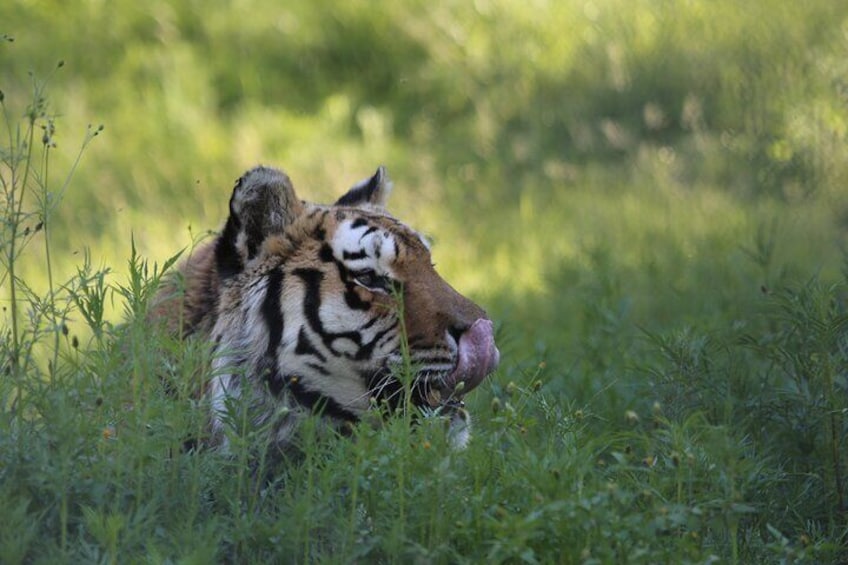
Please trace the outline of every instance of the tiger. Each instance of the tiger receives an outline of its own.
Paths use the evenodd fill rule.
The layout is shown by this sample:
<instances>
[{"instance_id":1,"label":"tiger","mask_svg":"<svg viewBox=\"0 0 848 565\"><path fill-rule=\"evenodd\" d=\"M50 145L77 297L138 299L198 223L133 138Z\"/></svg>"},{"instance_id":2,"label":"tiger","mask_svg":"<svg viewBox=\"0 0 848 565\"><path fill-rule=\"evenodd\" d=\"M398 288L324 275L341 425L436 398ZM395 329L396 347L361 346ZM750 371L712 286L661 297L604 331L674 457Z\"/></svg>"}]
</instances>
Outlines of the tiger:
<instances>
[{"instance_id":1,"label":"tiger","mask_svg":"<svg viewBox=\"0 0 848 565\"><path fill-rule=\"evenodd\" d=\"M150 317L173 335L196 336L211 342L213 350L210 377L203 393L211 409L207 443L227 451L230 414L235 401L245 401L252 427L267 430L269 445L283 452L291 446L304 419L315 413L333 429L343 433L377 410L395 411L409 403L423 413L444 415L449 421L450 444L463 449L470 437L470 417L461 399L496 370L500 361L492 321L482 308L452 288L435 270L427 239L387 211L386 202L393 185L382 165L372 176L354 185L330 206L299 200L287 173L271 167L256 166L237 179L229 203L229 215L219 235L193 253L157 294ZM405 385L399 367L412 368L412 378Z\"/></svg>"}]
</instances>

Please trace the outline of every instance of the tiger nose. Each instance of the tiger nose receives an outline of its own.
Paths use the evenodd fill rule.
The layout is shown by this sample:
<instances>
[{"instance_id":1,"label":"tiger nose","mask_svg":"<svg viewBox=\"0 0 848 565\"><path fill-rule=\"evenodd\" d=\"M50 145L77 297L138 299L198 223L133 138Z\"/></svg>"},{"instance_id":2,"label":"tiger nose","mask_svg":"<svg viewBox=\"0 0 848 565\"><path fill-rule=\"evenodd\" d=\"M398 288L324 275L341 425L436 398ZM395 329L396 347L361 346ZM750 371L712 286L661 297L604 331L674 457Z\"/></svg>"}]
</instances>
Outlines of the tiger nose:
<instances>
[{"instance_id":1,"label":"tiger nose","mask_svg":"<svg viewBox=\"0 0 848 565\"><path fill-rule=\"evenodd\" d=\"M454 343L458 345L463 337L472 327L476 323L481 320L489 320L482 309L476 308L480 311L471 311L472 316L469 318L458 316L453 317L449 316L444 316L442 324L445 329L441 331L443 337L446 333Z\"/></svg>"},{"instance_id":2,"label":"tiger nose","mask_svg":"<svg viewBox=\"0 0 848 565\"><path fill-rule=\"evenodd\" d=\"M489 319L485 311L475 303L460 295L453 289L449 287L449 294L436 304L440 311L437 316L438 322L442 329L441 336L446 332L458 343L463 334L470 330L475 323L482 319L487 320Z\"/></svg>"},{"instance_id":3,"label":"tiger nose","mask_svg":"<svg viewBox=\"0 0 848 565\"><path fill-rule=\"evenodd\" d=\"M455 324L448 327L447 332L457 345L460 341L463 334L471 327L470 324L465 324L461 325Z\"/></svg>"}]
</instances>

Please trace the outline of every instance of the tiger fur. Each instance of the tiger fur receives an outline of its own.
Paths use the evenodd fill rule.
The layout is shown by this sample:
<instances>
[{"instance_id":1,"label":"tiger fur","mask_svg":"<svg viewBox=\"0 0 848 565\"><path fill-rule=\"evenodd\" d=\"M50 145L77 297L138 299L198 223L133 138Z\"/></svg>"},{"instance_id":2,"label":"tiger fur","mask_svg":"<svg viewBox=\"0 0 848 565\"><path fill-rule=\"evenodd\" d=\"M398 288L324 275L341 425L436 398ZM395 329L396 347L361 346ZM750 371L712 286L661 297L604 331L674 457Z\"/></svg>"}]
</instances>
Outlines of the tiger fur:
<instances>
[{"instance_id":1,"label":"tiger fur","mask_svg":"<svg viewBox=\"0 0 848 565\"><path fill-rule=\"evenodd\" d=\"M229 214L222 233L212 241L196 249L181 265L177 274L166 279L157 293L149 313L149 318L162 323L170 334L185 336L199 334L209 337L216 318L220 279L240 273L246 262L254 258L266 237L281 233L308 204L297 200L290 179L283 171L259 166L252 169L236 181L229 205Z\"/></svg>"},{"instance_id":2,"label":"tiger fur","mask_svg":"<svg viewBox=\"0 0 848 565\"><path fill-rule=\"evenodd\" d=\"M460 401L463 395L481 383L499 364L491 322L481 308L457 292L440 277L432 265L428 243L416 232L390 215L384 207L391 186L382 167L370 178L356 185L329 207L298 200L288 177L282 171L256 166L237 180L230 202L230 213L221 235L199 249L180 266L179 273L161 289L150 315L174 335L197 335L214 343L213 375L204 392L211 405L211 444L228 446L226 420L234 400L244 399L253 425L269 430L271 445L285 450L304 416L318 411L337 430L360 420L376 406L398 407L406 397L423 410L445 414L451 422L453 444L461 446L467 442L469 418ZM404 339L408 344L408 360L416 372L407 392L396 373L404 361Z\"/></svg>"}]
</instances>

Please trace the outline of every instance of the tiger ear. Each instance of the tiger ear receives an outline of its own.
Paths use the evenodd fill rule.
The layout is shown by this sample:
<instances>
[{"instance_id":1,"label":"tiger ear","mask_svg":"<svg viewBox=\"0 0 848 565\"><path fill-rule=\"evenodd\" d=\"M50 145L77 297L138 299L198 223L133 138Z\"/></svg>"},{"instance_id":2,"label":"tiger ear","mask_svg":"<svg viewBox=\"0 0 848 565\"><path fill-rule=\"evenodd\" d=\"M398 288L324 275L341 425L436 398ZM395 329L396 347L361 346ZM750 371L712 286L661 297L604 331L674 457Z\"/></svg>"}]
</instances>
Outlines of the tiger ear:
<instances>
[{"instance_id":1,"label":"tiger ear","mask_svg":"<svg viewBox=\"0 0 848 565\"><path fill-rule=\"evenodd\" d=\"M262 243L268 236L281 233L304 211L304 205L297 197L289 177L281 170L257 165L237 180L229 204L229 215L223 231L216 242L215 252L217 269L221 278L227 278L242 271L246 263L258 254Z\"/></svg>"},{"instance_id":2,"label":"tiger ear","mask_svg":"<svg viewBox=\"0 0 848 565\"><path fill-rule=\"evenodd\" d=\"M345 206L360 207L370 205L385 207L390 192L392 188L392 183L388 177L385 167L381 165L377 170L373 176L358 183L336 201L334 205L341 206Z\"/></svg>"}]
</instances>

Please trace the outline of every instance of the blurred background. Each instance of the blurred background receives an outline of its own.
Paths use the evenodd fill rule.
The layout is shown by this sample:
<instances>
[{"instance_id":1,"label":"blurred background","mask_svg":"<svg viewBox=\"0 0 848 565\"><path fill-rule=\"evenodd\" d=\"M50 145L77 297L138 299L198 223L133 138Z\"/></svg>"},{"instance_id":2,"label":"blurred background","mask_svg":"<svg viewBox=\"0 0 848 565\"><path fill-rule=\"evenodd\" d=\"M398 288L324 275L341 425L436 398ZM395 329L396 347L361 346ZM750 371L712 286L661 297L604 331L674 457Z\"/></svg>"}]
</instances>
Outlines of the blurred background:
<instances>
[{"instance_id":1,"label":"blurred background","mask_svg":"<svg viewBox=\"0 0 848 565\"><path fill-rule=\"evenodd\" d=\"M787 279L839 273L848 220L848 2L759 0L556 0L396 1L148 0L11 0L0 4L0 30L15 39L0 46L0 82L9 118L16 123L32 99L32 80L49 80L46 97L57 128L51 165L57 189L78 152L88 124L106 126L85 152L51 228L58 276L72 274L85 253L123 276L132 236L144 256L160 263L224 221L233 180L259 162L287 170L302 198L326 203L384 163L395 182L391 211L434 239L437 267L460 290L480 301L501 324L501 340L512 365L561 358L558 380L568 373L591 396L618 378L641 328L721 324L751 309L758 296ZM21 261L31 277L43 270L43 258L34 252Z\"/></svg>"}]
</instances>

